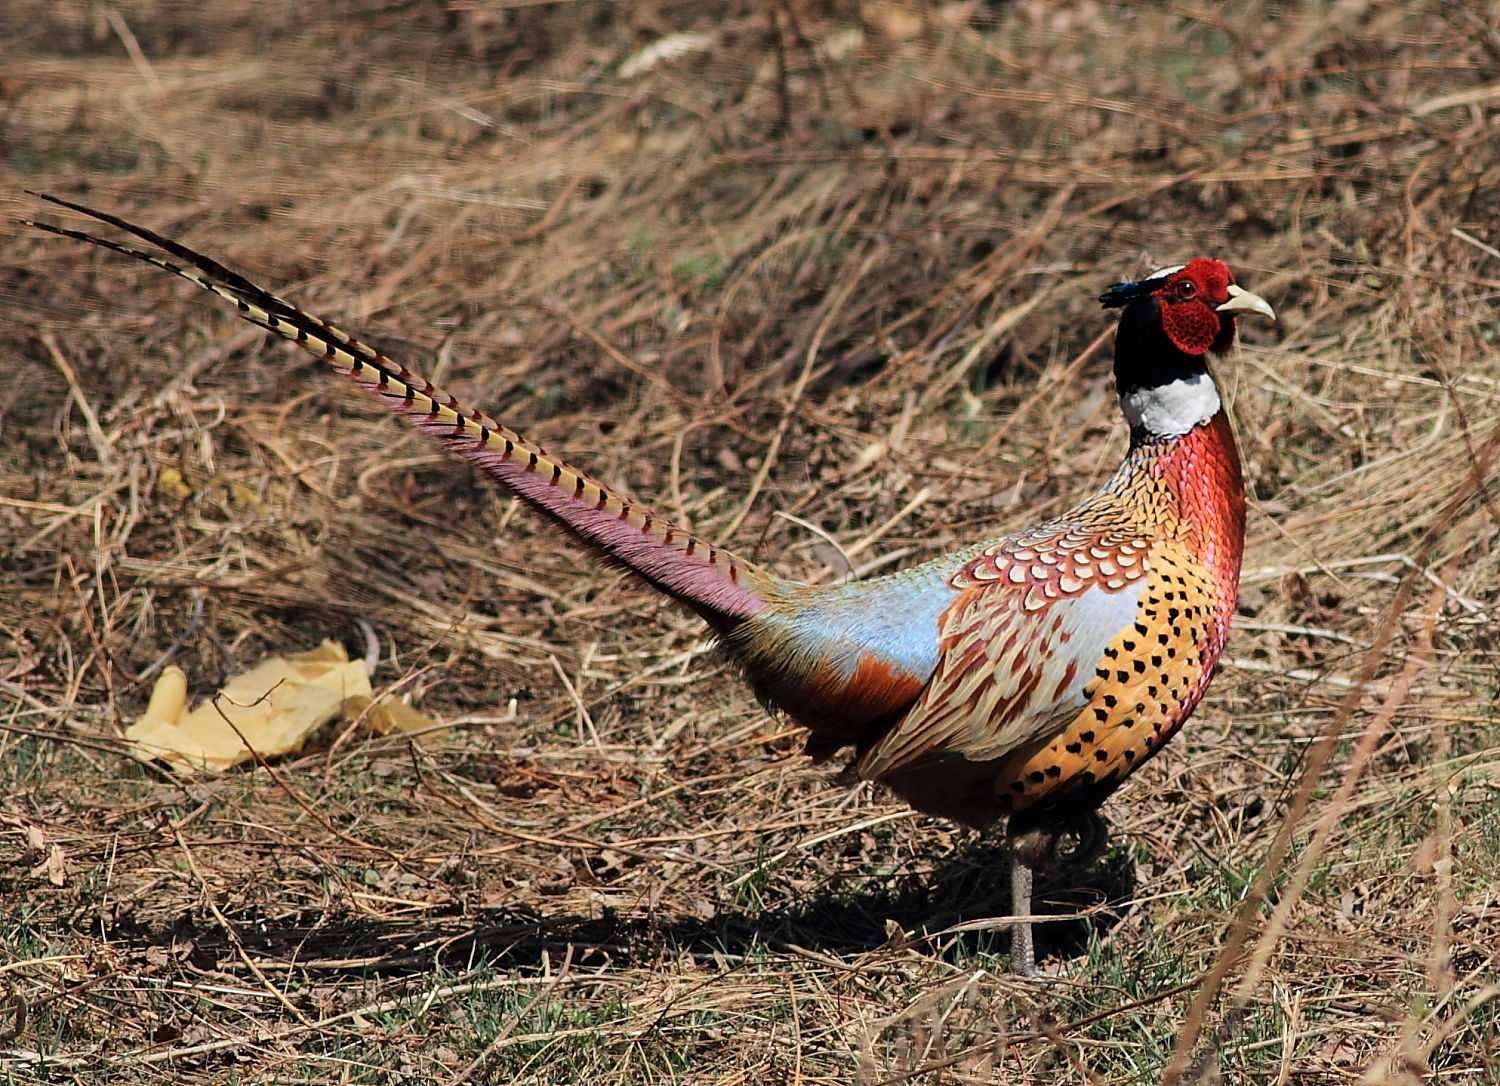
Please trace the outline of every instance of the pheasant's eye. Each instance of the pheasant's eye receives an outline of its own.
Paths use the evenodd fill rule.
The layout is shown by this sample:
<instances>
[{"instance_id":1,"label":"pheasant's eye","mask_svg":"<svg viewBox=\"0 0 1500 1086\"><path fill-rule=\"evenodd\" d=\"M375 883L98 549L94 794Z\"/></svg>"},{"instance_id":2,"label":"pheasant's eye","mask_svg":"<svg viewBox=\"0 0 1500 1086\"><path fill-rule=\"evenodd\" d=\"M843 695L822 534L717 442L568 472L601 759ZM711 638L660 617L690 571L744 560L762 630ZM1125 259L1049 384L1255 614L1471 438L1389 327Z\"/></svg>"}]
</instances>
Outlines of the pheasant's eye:
<instances>
[{"instance_id":1,"label":"pheasant's eye","mask_svg":"<svg viewBox=\"0 0 1500 1086\"><path fill-rule=\"evenodd\" d=\"M1193 297L1195 293L1195 287L1191 280L1183 280L1176 285L1175 293L1179 299L1189 299Z\"/></svg>"}]
</instances>

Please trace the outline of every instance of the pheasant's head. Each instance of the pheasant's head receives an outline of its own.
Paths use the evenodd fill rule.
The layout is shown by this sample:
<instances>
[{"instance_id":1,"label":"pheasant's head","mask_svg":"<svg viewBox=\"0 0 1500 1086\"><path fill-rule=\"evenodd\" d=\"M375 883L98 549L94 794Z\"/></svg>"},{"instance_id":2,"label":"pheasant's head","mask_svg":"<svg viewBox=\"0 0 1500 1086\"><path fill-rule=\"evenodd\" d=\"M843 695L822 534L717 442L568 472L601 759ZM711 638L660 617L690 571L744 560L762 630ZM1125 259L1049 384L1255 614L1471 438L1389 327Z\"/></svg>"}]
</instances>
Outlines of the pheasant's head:
<instances>
[{"instance_id":1,"label":"pheasant's head","mask_svg":"<svg viewBox=\"0 0 1500 1086\"><path fill-rule=\"evenodd\" d=\"M1099 298L1106 308L1123 308L1116 340L1115 375L1121 402L1136 436L1171 436L1185 432L1218 412L1219 398L1207 369L1207 354L1225 352L1234 344L1237 313L1254 312L1274 319L1274 311L1265 300L1235 284L1233 273L1223 261L1199 257L1186 264L1163 268L1139 281L1112 284Z\"/></svg>"},{"instance_id":2,"label":"pheasant's head","mask_svg":"<svg viewBox=\"0 0 1500 1086\"><path fill-rule=\"evenodd\" d=\"M1099 298L1104 307L1137 309L1157 324L1170 343L1186 355L1202 355L1207 351L1223 352L1234 342L1236 312L1254 312L1275 319L1274 311L1264 299L1236 285L1232 271L1223 261L1199 257L1186 264L1160 269L1141 281L1112 284Z\"/></svg>"}]
</instances>

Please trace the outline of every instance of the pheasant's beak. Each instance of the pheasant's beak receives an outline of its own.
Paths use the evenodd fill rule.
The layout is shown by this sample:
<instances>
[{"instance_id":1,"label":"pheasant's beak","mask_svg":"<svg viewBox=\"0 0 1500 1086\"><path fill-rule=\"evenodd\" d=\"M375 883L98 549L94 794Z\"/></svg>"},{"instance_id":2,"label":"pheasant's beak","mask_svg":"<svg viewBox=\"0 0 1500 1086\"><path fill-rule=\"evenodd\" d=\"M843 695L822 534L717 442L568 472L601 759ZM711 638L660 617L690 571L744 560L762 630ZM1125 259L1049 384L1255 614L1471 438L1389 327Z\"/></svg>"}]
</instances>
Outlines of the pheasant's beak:
<instances>
[{"instance_id":1,"label":"pheasant's beak","mask_svg":"<svg viewBox=\"0 0 1500 1086\"><path fill-rule=\"evenodd\" d=\"M1263 298L1230 283L1227 288L1229 300L1215 307L1217 312L1254 312L1274 320L1276 319L1273 308Z\"/></svg>"}]
</instances>

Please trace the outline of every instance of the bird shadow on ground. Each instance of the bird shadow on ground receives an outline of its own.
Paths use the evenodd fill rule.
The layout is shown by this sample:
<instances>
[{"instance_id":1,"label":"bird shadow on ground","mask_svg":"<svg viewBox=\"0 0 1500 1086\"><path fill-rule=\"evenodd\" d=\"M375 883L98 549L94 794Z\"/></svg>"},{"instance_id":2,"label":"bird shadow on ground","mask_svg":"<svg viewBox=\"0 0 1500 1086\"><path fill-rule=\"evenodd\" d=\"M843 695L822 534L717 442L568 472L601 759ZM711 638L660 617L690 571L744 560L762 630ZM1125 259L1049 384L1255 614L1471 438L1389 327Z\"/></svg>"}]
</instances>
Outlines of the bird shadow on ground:
<instances>
[{"instance_id":1,"label":"bird shadow on ground","mask_svg":"<svg viewBox=\"0 0 1500 1086\"><path fill-rule=\"evenodd\" d=\"M263 918L236 917L240 946L256 958L287 959L309 973L358 971L388 976L425 972L439 966L460 970L482 962L492 968L523 971L539 968L544 952L554 964L568 954L577 967L598 969L642 964L683 955L729 961L751 954L812 952L835 958L860 954L891 944L914 947L953 961L1008 951L1009 851L1000 840L976 836L930 870L868 886L830 889L794 903L755 910L722 908L710 917L630 916L603 911L599 916L548 915L530 906L435 910L409 920L331 919L326 912ZM1067 918L1036 926L1038 958L1073 958L1085 951L1092 934L1102 937L1129 913L1135 888L1134 867L1123 849L1114 849L1088 865L1039 874L1035 911ZM239 951L212 919L180 916L170 932L135 932L136 940L185 947L199 969L233 962Z\"/></svg>"}]
</instances>

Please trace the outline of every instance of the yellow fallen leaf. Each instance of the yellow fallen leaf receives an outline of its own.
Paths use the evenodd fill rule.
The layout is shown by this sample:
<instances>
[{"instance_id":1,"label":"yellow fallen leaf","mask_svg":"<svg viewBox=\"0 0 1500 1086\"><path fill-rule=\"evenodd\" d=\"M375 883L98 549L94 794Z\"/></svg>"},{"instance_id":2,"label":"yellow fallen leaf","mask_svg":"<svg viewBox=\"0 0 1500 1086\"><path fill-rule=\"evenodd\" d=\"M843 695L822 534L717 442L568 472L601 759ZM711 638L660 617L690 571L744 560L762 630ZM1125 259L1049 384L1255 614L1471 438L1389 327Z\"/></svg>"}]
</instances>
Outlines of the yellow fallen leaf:
<instances>
[{"instance_id":1,"label":"yellow fallen leaf","mask_svg":"<svg viewBox=\"0 0 1500 1086\"><path fill-rule=\"evenodd\" d=\"M343 718L351 723L363 716L364 722L379 734L426 732L440 730L434 719L395 697L387 696L374 703L369 696L355 696L348 699L343 705Z\"/></svg>"},{"instance_id":2,"label":"yellow fallen leaf","mask_svg":"<svg viewBox=\"0 0 1500 1086\"><path fill-rule=\"evenodd\" d=\"M325 640L318 648L291 656L270 658L226 683L218 698L205 701L183 715L181 709L186 681L179 668L166 668L156 684L146 713L125 731L133 755L143 761L163 760L183 772L221 772L253 757L248 745L264 759L297 751L311 733L338 715L345 701L352 697L370 698L371 688L362 660L349 661L341 644Z\"/></svg>"},{"instance_id":3,"label":"yellow fallen leaf","mask_svg":"<svg viewBox=\"0 0 1500 1086\"><path fill-rule=\"evenodd\" d=\"M154 686L146 709L141 719L161 722L167 724L175 724L181 716L186 704L187 683L185 673L175 665L168 665L163 671Z\"/></svg>"},{"instance_id":4,"label":"yellow fallen leaf","mask_svg":"<svg viewBox=\"0 0 1500 1086\"><path fill-rule=\"evenodd\" d=\"M181 471L175 467L165 466L158 472L156 484L157 491L164 497L180 503L193 496L193 491L186 481Z\"/></svg>"}]
</instances>

